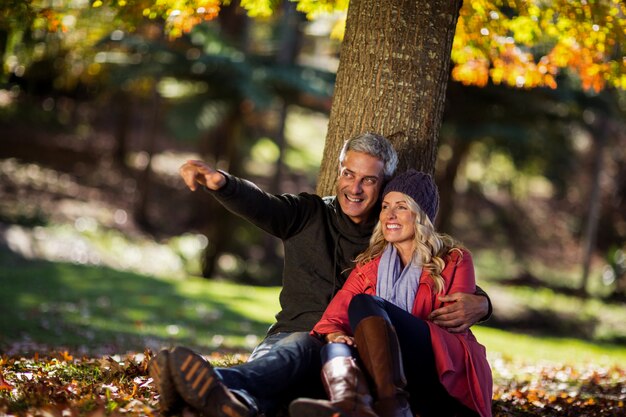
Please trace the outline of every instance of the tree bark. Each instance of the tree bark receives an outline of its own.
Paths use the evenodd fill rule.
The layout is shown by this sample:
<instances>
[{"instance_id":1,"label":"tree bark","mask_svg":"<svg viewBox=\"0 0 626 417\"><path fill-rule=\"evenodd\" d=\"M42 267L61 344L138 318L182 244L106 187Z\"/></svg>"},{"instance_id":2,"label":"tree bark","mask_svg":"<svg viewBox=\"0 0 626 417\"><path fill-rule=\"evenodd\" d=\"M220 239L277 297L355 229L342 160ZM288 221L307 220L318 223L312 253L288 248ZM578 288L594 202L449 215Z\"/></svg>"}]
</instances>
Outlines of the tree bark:
<instances>
[{"instance_id":1,"label":"tree bark","mask_svg":"<svg viewBox=\"0 0 626 417\"><path fill-rule=\"evenodd\" d=\"M202 259L202 276L206 278L215 278L218 257L227 250L231 243L234 220L233 215L228 215L228 211L213 198L197 200L201 204L208 204L208 208L204 206L196 210L197 213L212 213L211 220L205 227L204 233L209 243L204 251ZM216 132L212 132L211 136L214 142L214 151L215 165L234 175L239 175L241 162L241 157L237 150L241 140L242 132L242 117L239 107L236 103Z\"/></svg>"},{"instance_id":2,"label":"tree bark","mask_svg":"<svg viewBox=\"0 0 626 417\"><path fill-rule=\"evenodd\" d=\"M116 110L115 141L115 147L113 153L113 159L116 164L123 169L127 169L126 158L128 151L128 140L131 124L132 107L130 95L120 89L114 94L113 99Z\"/></svg>"},{"instance_id":3,"label":"tree bark","mask_svg":"<svg viewBox=\"0 0 626 417\"><path fill-rule=\"evenodd\" d=\"M373 131L389 137L400 157L399 171L411 167L433 173L438 137L442 119L449 71L450 56L461 0L352 0L348 9L345 37L342 47L333 103L318 182L317 191L320 195L332 194L335 186L338 155L344 140L366 131Z\"/></svg>"},{"instance_id":4,"label":"tree bark","mask_svg":"<svg viewBox=\"0 0 626 417\"><path fill-rule=\"evenodd\" d=\"M587 291L592 258L596 248L596 242L600 211L601 211L601 187L600 180L602 172L604 168L603 158L608 134L607 122L604 116L598 116L599 120L596 127L592 126L590 129L594 142L594 157L591 175L591 189L589 193L589 206L583 239L583 248L582 271L581 281L579 287L579 291L587 295Z\"/></svg>"},{"instance_id":5,"label":"tree bark","mask_svg":"<svg viewBox=\"0 0 626 417\"><path fill-rule=\"evenodd\" d=\"M7 30L0 29L0 60L3 64L0 70L0 83L5 83L8 79L8 73L5 73L5 66L4 64L5 60L5 56L7 48L9 35L9 31Z\"/></svg>"},{"instance_id":6,"label":"tree bark","mask_svg":"<svg viewBox=\"0 0 626 417\"><path fill-rule=\"evenodd\" d=\"M288 0L283 0L283 14L281 18L280 25L281 36L276 61L279 66L290 66L295 64L298 55L301 48L302 36L302 32L300 28L300 23L305 16L296 11L296 4ZM276 169L271 183L270 192L278 194L281 190L281 182L283 178L284 170L284 153L286 145L285 128L289 104L287 98L283 97L278 107L278 121L277 128L274 134L275 138L275 142L279 149L279 154L276 164Z\"/></svg>"},{"instance_id":7,"label":"tree bark","mask_svg":"<svg viewBox=\"0 0 626 417\"><path fill-rule=\"evenodd\" d=\"M158 77L153 81L152 91L150 115L148 122L149 126L144 137L145 149L147 160L146 164L138 175L137 184L137 190L134 211L134 216L135 220L144 230L153 231L153 226L150 220L149 213L150 194L153 187L152 170L152 159L156 149L156 138L161 125L160 120L161 108L161 97L158 91L157 86L159 82Z\"/></svg>"}]
</instances>

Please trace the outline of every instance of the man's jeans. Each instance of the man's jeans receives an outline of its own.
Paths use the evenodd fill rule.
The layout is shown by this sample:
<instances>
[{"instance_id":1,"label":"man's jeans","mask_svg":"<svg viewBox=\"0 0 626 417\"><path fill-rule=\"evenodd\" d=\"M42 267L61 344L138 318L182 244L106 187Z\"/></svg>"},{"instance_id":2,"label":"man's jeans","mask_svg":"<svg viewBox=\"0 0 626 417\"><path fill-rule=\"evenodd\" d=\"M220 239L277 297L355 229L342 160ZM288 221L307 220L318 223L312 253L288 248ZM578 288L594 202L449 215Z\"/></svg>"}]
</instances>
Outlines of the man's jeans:
<instances>
[{"instance_id":1,"label":"man's jeans","mask_svg":"<svg viewBox=\"0 0 626 417\"><path fill-rule=\"evenodd\" d=\"M257 346L246 363L226 368L216 368L217 373L228 388L257 408L259 412L271 415L294 399L302 396L320 398L324 393L320 378L321 365L320 350L323 345L322 341L312 336L307 332L282 332L267 336L263 342Z\"/></svg>"}]
</instances>

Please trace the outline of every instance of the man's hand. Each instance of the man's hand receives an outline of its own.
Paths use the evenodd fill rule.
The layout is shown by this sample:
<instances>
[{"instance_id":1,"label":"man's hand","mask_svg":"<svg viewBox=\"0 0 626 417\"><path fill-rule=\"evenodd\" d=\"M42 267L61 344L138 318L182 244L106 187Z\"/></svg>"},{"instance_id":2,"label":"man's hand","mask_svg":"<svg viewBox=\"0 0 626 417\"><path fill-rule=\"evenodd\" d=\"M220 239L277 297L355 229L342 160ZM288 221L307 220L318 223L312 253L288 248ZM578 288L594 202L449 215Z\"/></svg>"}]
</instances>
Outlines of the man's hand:
<instances>
[{"instance_id":1,"label":"man's hand","mask_svg":"<svg viewBox=\"0 0 626 417\"><path fill-rule=\"evenodd\" d=\"M464 293L455 293L438 297L438 300L450 304L432 311L427 319L453 333L459 333L464 331L484 317L488 314L489 303L486 297L479 295Z\"/></svg>"},{"instance_id":2,"label":"man's hand","mask_svg":"<svg viewBox=\"0 0 626 417\"><path fill-rule=\"evenodd\" d=\"M343 343L349 346L356 346L354 338L345 334L340 332L335 332L337 333L331 333L326 335L326 339L328 343Z\"/></svg>"},{"instance_id":3,"label":"man's hand","mask_svg":"<svg viewBox=\"0 0 626 417\"><path fill-rule=\"evenodd\" d=\"M226 184L226 179L223 174L215 170L203 162L196 160L189 160L180 167L179 172L185 183L190 190L194 192L197 188L197 185L200 184L212 190L217 190Z\"/></svg>"}]
</instances>

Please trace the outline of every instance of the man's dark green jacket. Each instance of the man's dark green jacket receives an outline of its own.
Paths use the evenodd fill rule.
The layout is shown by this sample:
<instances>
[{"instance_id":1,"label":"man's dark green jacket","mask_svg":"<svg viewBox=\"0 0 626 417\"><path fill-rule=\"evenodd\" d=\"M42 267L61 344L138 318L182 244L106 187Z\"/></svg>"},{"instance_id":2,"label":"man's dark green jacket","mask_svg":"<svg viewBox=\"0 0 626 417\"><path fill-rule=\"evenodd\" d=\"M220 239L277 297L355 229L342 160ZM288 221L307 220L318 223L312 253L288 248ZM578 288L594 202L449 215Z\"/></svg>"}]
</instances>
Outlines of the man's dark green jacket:
<instances>
[{"instance_id":1,"label":"man's dark green jacket","mask_svg":"<svg viewBox=\"0 0 626 417\"><path fill-rule=\"evenodd\" d=\"M342 211L335 197L320 197L309 193L274 195L264 192L251 182L224 173L228 182L219 191L209 191L227 209L282 240L284 244L284 268L280 298L281 310L276 316L276 323L270 328L269 333L303 331L310 331L319 320L335 292L342 286L354 265L353 259L367 247L377 216L364 223L356 224Z\"/></svg>"}]
</instances>

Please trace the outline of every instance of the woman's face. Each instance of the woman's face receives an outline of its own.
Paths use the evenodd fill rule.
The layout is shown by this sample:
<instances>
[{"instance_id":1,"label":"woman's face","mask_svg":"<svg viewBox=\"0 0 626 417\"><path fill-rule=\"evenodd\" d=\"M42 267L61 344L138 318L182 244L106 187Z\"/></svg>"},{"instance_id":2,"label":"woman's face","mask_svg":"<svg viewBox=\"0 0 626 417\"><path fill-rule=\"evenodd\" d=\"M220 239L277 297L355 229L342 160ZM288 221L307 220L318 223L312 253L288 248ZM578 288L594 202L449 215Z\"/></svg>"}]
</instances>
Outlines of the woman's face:
<instances>
[{"instance_id":1,"label":"woman's face","mask_svg":"<svg viewBox=\"0 0 626 417\"><path fill-rule=\"evenodd\" d=\"M403 193L393 191L386 194L383 200L381 212L379 218L385 240L398 246L405 246L409 249L412 249L413 241L415 234L415 228L416 214L410 208Z\"/></svg>"}]
</instances>

